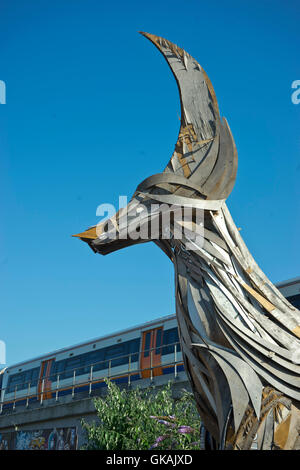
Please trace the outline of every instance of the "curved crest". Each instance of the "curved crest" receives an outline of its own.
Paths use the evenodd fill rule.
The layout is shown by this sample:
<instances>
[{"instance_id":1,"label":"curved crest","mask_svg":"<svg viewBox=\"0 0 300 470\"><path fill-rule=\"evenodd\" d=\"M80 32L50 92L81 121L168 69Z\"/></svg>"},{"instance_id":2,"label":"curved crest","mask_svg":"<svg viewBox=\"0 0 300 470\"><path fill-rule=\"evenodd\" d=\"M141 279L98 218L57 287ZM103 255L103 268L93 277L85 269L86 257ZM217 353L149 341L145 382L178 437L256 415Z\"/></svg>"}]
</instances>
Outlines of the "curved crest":
<instances>
[{"instance_id":1,"label":"curved crest","mask_svg":"<svg viewBox=\"0 0 300 470\"><path fill-rule=\"evenodd\" d=\"M237 169L237 153L233 138L226 120L220 118L218 104L213 87L206 73L197 61L185 51L166 39L144 32L140 32L158 48L168 63L177 82L180 95L181 109L181 125L174 152L164 172L172 172L183 176L199 186L203 195L210 199L225 199L230 193L234 185Z\"/></svg>"}]
</instances>

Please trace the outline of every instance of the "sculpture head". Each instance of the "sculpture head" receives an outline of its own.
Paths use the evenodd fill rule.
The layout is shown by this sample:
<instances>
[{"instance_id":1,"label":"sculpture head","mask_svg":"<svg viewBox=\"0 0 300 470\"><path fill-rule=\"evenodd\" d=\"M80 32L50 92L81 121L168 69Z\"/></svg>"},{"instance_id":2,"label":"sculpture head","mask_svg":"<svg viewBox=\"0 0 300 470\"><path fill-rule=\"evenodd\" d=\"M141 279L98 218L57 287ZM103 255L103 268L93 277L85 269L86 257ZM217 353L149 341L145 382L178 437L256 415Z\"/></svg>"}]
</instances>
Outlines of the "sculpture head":
<instances>
[{"instance_id":1,"label":"sculpture head","mask_svg":"<svg viewBox=\"0 0 300 470\"><path fill-rule=\"evenodd\" d=\"M149 218L144 217L143 207L149 207L151 202L180 203L178 197L183 195L196 200L217 201L226 200L234 185L237 171L237 154L233 138L225 118L221 119L215 92L207 75L197 61L182 49L170 42L160 37L147 33L141 33L153 43L163 55L169 65L178 85L181 107L181 124L174 152L163 173L150 178L139 185L126 209L129 222L137 224L139 220L146 226L149 222ZM79 234L75 235L88 243L94 251L105 254L135 243L141 243L149 240L126 240L121 236L117 225L117 233L111 236L121 215L117 213L110 221L91 228ZM172 195L172 200L168 199L168 195ZM151 198L155 191L156 198Z\"/></svg>"}]
</instances>

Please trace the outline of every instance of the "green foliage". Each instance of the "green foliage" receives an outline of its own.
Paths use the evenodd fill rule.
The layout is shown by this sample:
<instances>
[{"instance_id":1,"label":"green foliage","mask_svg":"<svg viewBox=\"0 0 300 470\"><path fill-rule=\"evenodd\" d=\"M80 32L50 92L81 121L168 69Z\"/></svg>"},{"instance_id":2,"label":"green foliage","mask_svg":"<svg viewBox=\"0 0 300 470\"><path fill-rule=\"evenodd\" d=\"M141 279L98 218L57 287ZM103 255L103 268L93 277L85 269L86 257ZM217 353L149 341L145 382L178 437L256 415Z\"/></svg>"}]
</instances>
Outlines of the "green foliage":
<instances>
[{"instance_id":1,"label":"green foliage","mask_svg":"<svg viewBox=\"0 0 300 470\"><path fill-rule=\"evenodd\" d=\"M126 390L120 390L116 384L107 380L108 391L106 396L102 398L96 398L94 401L100 423L89 424L83 421L82 423L87 435L87 443L83 449L116 450L144 450L156 447L158 449L180 449L184 450L199 449L200 433L200 419L196 409L194 400L191 394L185 391L177 401L172 398L172 386L171 382L166 386L157 390L153 387L145 390L138 389Z\"/></svg>"}]
</instances>

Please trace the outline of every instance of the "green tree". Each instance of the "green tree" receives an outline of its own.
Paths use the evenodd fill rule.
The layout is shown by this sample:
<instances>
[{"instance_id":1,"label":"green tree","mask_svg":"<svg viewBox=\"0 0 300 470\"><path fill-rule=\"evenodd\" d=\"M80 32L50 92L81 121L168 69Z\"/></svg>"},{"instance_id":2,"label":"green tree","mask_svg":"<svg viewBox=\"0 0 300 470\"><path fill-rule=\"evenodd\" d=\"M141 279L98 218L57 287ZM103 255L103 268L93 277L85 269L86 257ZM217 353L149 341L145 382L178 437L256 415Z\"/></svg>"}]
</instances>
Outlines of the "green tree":
<instances>
[{"instance_id":1,"label":"green tree","mask_svg":"<svg viewBox=\"0 0 300 470\"><path fill-rule=\"evenodd\" d=\"M106 380L108 388L106 397L94 399L99 423L89 424L82 420L82 425L86 432L87 442L83 448L87 449L110 450L144 450L153 448L162 449L176 449L187 450L200 448L200 421L192 394L184 390L180 398L176 399L172 398L172 382L162 388L156 389L152 387L143 390L139 388L129 390L120 388L114 383Z\"/></svg>"}]
</instances>

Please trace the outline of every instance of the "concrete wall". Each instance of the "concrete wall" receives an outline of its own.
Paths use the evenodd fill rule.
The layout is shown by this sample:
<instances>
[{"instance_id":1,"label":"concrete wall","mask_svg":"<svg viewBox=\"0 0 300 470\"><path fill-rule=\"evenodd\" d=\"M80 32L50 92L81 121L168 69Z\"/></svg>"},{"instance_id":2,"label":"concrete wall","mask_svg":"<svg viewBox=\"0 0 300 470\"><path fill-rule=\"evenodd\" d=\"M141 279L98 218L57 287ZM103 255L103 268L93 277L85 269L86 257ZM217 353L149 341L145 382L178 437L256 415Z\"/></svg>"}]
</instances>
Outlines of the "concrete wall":
<instances>
[{"instance_id":1,"label":"concrete wall","mask_svg":"<svg viewBox=\"0 0 300 470\"><path fill-rule=\"evenodd\" d=\"M22 407L17 407L13 410L0 415L0 434L4 434L23 431L35 431L58 428L67 428L76 427L78 439L77 448L81 448L85 441L85 436L81 424L82 419L89 423L93 421L97 421L97 417L93 401L96 396L104 396L107 388L103 388L97 395L85 396L80 396L76 394L73 399L70 395L59 397L57 402L54 398L46 400L42 404L38 403L30 408ZM190 387L187 380L185 372L180 372L174 381L172 390L174 397L178 397L184 388L190 391ZM152 384L159 388L166 383L166 376L155 377L152 382L148 379L141 380L137 383L133 383L131 388L138 386L142 388L147 388Z\"/></svg>"}]
</instances>

